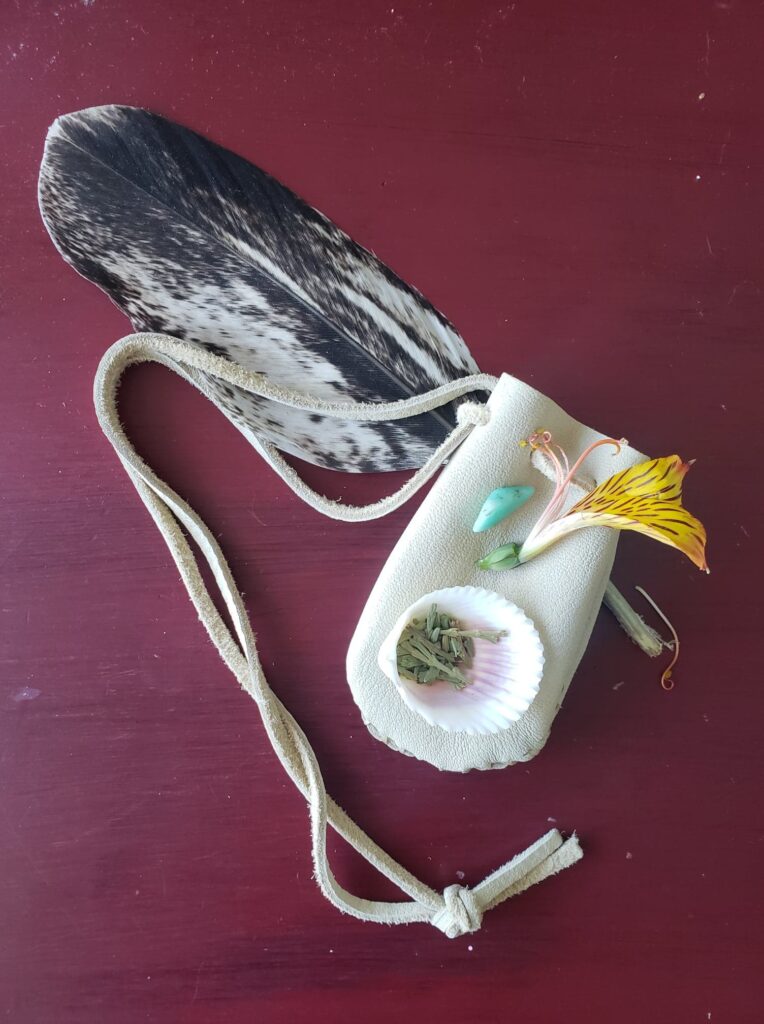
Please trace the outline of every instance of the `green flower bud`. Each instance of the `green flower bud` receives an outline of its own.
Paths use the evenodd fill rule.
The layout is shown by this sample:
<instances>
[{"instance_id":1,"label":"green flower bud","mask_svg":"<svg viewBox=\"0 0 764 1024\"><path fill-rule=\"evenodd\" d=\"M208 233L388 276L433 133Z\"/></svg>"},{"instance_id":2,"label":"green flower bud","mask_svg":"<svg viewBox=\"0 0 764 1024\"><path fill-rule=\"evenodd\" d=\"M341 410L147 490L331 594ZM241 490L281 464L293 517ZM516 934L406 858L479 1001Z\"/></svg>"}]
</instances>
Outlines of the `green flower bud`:
<instances>
[{"instance_id":1,"label":"green flower bud","mask_svg":"<svg viewBox=\"0 0 764 1024\"><path fill-rule=\"evenodd\" d=\"M477 567L483 570L500 570L514 568L519 564L520 545L516 543L511 543L496 548L483 558L476 562Z\"/></svg>"}]
</instances>

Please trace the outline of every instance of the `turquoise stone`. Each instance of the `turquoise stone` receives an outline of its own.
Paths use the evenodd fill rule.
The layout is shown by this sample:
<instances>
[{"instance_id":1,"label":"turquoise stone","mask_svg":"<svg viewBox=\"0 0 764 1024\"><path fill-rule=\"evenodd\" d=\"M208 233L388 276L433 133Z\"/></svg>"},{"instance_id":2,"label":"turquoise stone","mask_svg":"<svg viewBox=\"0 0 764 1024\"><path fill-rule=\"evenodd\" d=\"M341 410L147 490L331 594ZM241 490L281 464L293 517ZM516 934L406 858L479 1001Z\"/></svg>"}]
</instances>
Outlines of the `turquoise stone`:
<instances>
[{"instance_id":1,"label":"turquoise stone","mask_svg":"<svg viewBox=\"0 0 764 1024\"><path fill-rule=\"evenodd\" d=\"M530 486L507 486L492 491L485 500L482 506L473 526L473 532L477 533L486 531L506 518L528 501L534 492L534 488Z\"/></svg>"}]
</instances>

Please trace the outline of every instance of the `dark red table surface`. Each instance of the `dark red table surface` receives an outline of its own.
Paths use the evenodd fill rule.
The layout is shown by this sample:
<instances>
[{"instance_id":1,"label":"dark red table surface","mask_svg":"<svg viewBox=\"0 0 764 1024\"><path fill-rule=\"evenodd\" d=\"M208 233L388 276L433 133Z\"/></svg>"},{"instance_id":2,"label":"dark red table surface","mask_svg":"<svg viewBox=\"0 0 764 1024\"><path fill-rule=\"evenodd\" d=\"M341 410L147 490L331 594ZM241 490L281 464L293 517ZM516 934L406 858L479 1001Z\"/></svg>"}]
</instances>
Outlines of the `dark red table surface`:
<instances>
[{"instance_id":1,"label":"dark red table surface","mask_svg":"<svg viewBox=\"0 0 764 1024\"><path fill-rule=\"evenodd\" d=\"M19 1024L313 1022L632 1022L737 1024L764 1020L760 1002L762 621L761 338L764 327L764 8L755 2L310 2L18 2L5 2L0 27L2 178L2 541L0 980L2 1018ZM253 702L237 688L203 633L162 542L94 421L90 385L101 352L130 328L122 315L57 257L36 213L36 176L46 128L57 114L108 101L143 105L203 132L275 173L424 291L461 329L482 369L519 375L598 428L627 436L644 451L697 457L685 498L709 529L710 578L674 552L636 536L622 541L614 577L624 590L643 584L674 617L684 645L674 693L661 692L655 667L603 612L546 750L534 761L499 772L449 776L392 752L366 734L344 679L344 652L368 590L412 510L366 526L332 523L300 504L210 404L158 367L132 373L123 390L123 414L141 452L213 525L245 591L271 682L315 744L331 794L387 849L434 887L477 880L552 826L578 831L587 854L579 866L489 913L479 934L451 942L426 925L390 929L341 917L319 894L311 877L306 809L268 746ZM332 860L341 882L367 897L395 898L397 892L333 837ZM333 495L363 501L399 485L400 478L350 478L310 469L309 479Z\"/></svg>"}]
</instances>

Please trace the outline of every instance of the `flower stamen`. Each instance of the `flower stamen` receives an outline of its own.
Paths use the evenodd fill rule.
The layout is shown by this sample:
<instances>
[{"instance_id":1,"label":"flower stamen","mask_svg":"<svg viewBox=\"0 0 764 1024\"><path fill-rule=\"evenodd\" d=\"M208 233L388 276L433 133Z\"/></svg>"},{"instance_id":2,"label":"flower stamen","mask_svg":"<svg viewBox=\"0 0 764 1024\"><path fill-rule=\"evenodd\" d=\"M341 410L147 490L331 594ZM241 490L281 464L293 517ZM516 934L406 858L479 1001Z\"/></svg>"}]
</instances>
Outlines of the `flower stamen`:
<instances>
[{"instance_id":1,"label":"flower stamen","mask_svg":"<svg viewBox=\"0 0 764 1024\"><path fill-rule=\"evenodd\" d=\"M571 467L567 456L562 447L553 442L551 431L538 428L526 441L524 446L530 446L532 452L538 451L551 463L555 476L555 490L549 502L526 540L526 544L532 542L544 528L557 518L562 506L569 487L578 469L592 452L601 445L612 445L616 448L615 455L620 454L622 444L629 444L625 439L617 440L610 438L603 438L591 443Z\"/></svg>"},{"instance_id":2,"label":"flower stamen","mask_svg":"<svg viewBox=\"0 0 764 1024\"><path fill-rule=\"evenodd\" d=\"M648 593L639 586L634 588L646 599L670 630L673 638L673 656L671 661L667 667L662 673L660 681L661 687L666 691L671 691L674 687L674 681L672 677L672 673L679 657L680 643L678 635L672 623Z\"/></svg>"}]
</instances>

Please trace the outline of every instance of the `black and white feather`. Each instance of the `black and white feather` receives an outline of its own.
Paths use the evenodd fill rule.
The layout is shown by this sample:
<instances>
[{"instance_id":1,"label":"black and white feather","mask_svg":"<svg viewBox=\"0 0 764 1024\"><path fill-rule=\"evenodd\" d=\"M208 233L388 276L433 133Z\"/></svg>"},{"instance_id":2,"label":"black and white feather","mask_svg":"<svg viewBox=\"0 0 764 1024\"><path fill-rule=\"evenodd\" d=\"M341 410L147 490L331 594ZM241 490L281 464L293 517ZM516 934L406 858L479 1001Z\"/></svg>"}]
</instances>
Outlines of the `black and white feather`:
<instances>
[{"instance_id":1,"label":"black and white feather","mask_svg":"<svg viewBox=\"0 0 764 1024\"><path fill-rule=\"evenodd\" d=\"M49 130L40 176L40 202L43 219L59 251L76 270L103 289L129 317L135 329L162 331L187 340L284 384L331 401L394 400L416 394L478 369L466 346L449 322L425 298L317 211L259 168L191 131L147 111L123 106L102 106L63 116ZM211 380L209 385L228 414L283 450L325 467L359 472L411 468L421 465L455 422L453 406L395 424L357 424L319 418L265 401Z\"/></svg>"}]
</instances>

